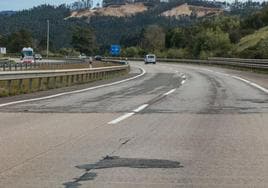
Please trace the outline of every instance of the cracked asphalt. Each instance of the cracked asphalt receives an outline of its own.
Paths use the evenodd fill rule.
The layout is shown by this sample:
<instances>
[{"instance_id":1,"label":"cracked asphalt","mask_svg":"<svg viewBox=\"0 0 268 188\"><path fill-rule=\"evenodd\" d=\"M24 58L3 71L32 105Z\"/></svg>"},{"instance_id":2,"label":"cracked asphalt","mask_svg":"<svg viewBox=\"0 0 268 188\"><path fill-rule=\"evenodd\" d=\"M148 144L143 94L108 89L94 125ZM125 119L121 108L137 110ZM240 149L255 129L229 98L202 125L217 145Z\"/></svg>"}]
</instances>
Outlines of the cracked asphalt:
<instances>
[{"instance_id":1,"label":"cracked asphalt","mask_svg":"<svg viewBox=\"0 0 268 188\"><path fill-rule=\"evenodd\" d=\"M100 187L122 188L129 187L161 188L166 187L268 187L268 94L261 90L229 75L235 75L249 80L266 88L268 84L268 76L259 74L237 71L214 67L180 64L167 64L145 65L140 62L131 62L132 67L140 67L146 70L146 74L140 78L115 85L79 93L66 95L49 99L0 107L0 187L11 188L15 187L24 188L63 187L67 188ZM18 100L62 92L58 89L42 93L26 95L9 99L0 98L0 104L11 100ZM76 87L75 89L94 86L104 82L98 82ZM140 69L133 68L130 75L136 75ZM119 119L113 124L108 124L115 119ZM69 89L63 88L62 93Z\"/></svg>"}]
</instances>

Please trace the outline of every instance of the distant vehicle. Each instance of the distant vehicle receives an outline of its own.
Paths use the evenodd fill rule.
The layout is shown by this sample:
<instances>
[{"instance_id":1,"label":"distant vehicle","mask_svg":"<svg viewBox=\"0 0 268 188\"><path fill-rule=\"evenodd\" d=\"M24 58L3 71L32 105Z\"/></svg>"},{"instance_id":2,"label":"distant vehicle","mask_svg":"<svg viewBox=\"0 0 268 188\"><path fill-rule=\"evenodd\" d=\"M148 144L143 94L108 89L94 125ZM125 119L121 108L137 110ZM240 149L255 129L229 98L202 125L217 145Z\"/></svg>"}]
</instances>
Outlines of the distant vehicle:
<instances>
[{"instance_id":1,"label":"distant vehicle","mask_svg":"<svg viewBox=\"0 0 268 188\"><path fill-rule=\"evenodd\" d=\"M119 64L124 65L128 65L128 62L126 61L120 61Z\"/></svg>"},{"instance_id":2,"label":"distant vehicle","mask_svg":"<svg viewBox=\"0 0 268 188\"><path fill-rule=\"evenodd\" d=\"M21 59L24 60L22 59L26 57L30 57L34 58L34 52L33 48L30 47L26 48L28 47L24 47L21 52Z\"/></svg>"},{"instance_id":3,"label":"distant vehicle","mask_svg":"<svg viewBox=\"0 0 268 188\"><path fill-rule=\"evenodd\" d=\"M156 64L156 56L153 54L148 54L146 55L144 60L145 64L151 64L149 63Z\"/></svg>"},{"instance_id":4,"label":"distant vehicle","mask_svg":"<svg viewBox=\"0 0 268 188\"><path fill-rule=\"evenodd\" d=\"M42 60L42 55L40 54L35 54L34 57L35 60Z\"/></svg>"},{"instance_id":5,"label":"distant vehicle","mask_svg":"<svg viewBox=\"0 0 268 188\"><path fill-rule=\"evenodd\" d=\"M97 61L101 61L102 60L102 56L98 55L97 55L93 58Z\"/></svg>"},{"instance_id":6,"label":"distant vehicle","mask_svg":"<svg viewBox=\"0 0 268 188\"><path fill-rule=\"evenodd\" d=\"M79 55L79 59L86 59L88 57L83 53Z\"/></svg>"},{"instance_id":7,"label":"distant vehicle","mask_svg":"<svg viewBox=\"0 0 268 188\"><path fill-rule=\"evenodd\" d=\"M34 57L30 56L25 56L22 60L21 62L26 64L30 64L35 63L35 61Z\"/></svg>"}]
</instances>

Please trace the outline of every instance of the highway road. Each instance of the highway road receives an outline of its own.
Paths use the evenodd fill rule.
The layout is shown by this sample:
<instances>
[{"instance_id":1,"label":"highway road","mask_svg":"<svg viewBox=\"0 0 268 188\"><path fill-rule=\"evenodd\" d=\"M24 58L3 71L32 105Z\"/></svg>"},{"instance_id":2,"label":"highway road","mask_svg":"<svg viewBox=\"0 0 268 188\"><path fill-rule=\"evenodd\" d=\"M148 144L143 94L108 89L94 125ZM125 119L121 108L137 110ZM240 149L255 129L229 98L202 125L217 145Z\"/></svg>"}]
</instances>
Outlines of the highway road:
<instances>
[{"instance_id":1,"label":"highway road","mask_svg":"<svg viewBox=\"0 0 268 188\"><path fill-rule=\"evenodd\" d=\"M41 94L16 97L11 100L25 100L10 104L10 100L0 98L0 187L40 188L51 187L79 188L88 187L134 188L139 187L151 188L196 187L268 187L268 76L219 68L213 68L202 66L170 64L145 65L140 62L132 62L132 71L130 76L137 78L114 84L100 82L107 86L95 88L97 84L77 87L84 90L79 92L63 93L59 96L53 96L54 92L66 92L66 90L50 91L51 98L46 98ZM40 97L39 101L26 101L32 97ZM85 90L86 86L94 88Z\"/></svg>"}]
</instances>

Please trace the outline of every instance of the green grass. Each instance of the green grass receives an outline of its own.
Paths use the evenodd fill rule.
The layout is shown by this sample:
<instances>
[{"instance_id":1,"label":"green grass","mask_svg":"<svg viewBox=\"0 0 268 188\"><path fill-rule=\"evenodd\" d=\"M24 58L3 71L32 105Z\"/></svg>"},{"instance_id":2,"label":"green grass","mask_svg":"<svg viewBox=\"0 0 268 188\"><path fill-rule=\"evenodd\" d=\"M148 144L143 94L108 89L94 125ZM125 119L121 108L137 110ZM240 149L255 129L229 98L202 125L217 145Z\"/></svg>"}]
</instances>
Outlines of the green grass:
<instances>
[{"instance_id":1,"label":"green grass","mask_svg":"<svg viewBox=\"0 0 268 188\"><path fill-rule=\"evenodd\" d=\"M266 27L264 27L260 29L252 34L248 35L244 37L243 37L237 45L237 49L236 50L237 52L241 52L248 48L253 47L259 43L257 42L259 42L263 39L268 39L268 26Z\"/></svg>"}]
</instances>

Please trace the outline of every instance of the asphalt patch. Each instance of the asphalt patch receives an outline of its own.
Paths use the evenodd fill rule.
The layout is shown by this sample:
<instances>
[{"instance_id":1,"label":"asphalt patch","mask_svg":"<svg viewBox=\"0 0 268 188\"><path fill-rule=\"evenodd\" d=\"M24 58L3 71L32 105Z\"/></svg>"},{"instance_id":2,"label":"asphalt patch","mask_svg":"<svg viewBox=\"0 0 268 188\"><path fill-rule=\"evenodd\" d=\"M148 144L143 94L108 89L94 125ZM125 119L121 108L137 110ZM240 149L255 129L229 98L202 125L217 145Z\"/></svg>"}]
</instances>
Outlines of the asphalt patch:
<instances>
[{"instance_id":1,"label":"asphalt patch","mask_svg":"<svg viewBox=\"0 0 268 188\"><path fill-rule=\"evenodd\" d=\"M85 164L77 166L75 166L79 169L81 169L85 170L85 173L81 176L77 178L73 179L75 180L71 182L64 183L65 188L76 188L80 186L82 181L90 181L94 180L97 176L97 172L89 172L92 170L104 169L115 168L123 167L134 168L148 169L149 168L169 169L174 168L180 168L184 167L180 164L180 162L168 160L154 159L131 158L121 158L117 156L107 156L98 162L94 164Z\"/></svg>"}]
</instances>

